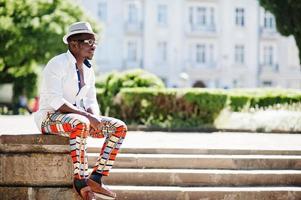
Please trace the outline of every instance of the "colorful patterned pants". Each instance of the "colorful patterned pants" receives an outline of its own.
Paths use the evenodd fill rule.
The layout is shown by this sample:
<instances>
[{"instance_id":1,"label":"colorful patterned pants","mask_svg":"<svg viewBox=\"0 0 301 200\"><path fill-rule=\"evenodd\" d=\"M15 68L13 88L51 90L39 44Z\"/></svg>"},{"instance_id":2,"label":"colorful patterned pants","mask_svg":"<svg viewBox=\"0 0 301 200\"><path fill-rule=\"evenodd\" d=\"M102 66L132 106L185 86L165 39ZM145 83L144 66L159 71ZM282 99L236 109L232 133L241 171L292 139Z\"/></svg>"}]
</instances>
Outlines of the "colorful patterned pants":
<instances>
[{"instance_id":1,"label":"colorful patterned pants","mask_svg":"<svg viewBox=\"0 0 301 200\"><path fill-rule=\"evenodd\" d=\"M90 126L88 118L78 114L74 114L50 113L47 118L42 124L42 134L53 134L58 135L65 136L70 138L70 143L71 155L73 163L74 169L74 178L81 179L85 179L89 177L88 170L88 162L86 153L87 151L87 145L86 140L88 135L95 138L101 138L105 137L105 141L102 147L100 154L94 167L93 172L98 172L105 176L109 176L109 172L113 165L117 154L120 147L126 135L127 129L125 123L120 120L114 118L108 117L100 117L100 123L97 130L90 131Z\"/></svg>"}]
</instances>

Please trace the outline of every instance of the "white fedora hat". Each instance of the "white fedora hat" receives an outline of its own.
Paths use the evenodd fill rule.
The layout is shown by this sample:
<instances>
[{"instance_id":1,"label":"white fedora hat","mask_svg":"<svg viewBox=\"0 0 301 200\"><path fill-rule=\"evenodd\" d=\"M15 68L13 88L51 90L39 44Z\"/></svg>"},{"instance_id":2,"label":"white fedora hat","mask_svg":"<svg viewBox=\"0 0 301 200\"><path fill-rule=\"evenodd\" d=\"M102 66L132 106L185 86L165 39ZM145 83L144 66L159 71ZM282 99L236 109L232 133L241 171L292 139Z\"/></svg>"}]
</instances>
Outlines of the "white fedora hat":
<instances>
[{"instance_id":1,"label":"white fedora hat","mask_svg":"<svg viewBox=\"0 0 301 200\"><path fill-rule=\"evenodd\" d=\"M86 22L78 22L71 24L69 28L68 33L63 37L63 41L65 44L69 44L68 43L67 39L72 35L83 33L86 33L96 35L93 31L91 26L90 23Z\"/></svg>"}]
</instances>

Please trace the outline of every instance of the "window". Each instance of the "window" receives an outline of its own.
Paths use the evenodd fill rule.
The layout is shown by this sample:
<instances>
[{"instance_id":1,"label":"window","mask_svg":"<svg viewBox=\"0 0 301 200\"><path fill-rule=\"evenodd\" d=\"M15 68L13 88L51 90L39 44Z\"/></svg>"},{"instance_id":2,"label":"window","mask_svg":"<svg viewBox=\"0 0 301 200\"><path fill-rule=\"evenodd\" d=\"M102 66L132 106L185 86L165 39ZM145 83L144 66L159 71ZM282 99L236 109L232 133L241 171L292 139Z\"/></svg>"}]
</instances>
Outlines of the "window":
<instances>
[{"instance_id":1,"label":"window","mask_svg":"<svg viewBox=\"0 0 301 200\"><path fill-rule=\"evenodd\" d=\"M137 61L137 43L134 41L129 41L127 44L127 60L133 62Z\"/></svg>"},{"instance_id":2,"label":"window","mask_svg":"<svg viewBox=\"0 0 301 200\"><path fill-rule=\"evenodd\" d=\"M244 45L235 45L234 56L234 60L236 64L244 64L245 54L245 50Z\"/></svg>"},{"instance_id":3,"label":"window","mask_svg":"<svg viewBox=\"0 0 301 200\"><path fill-rule=\"evenodd\" d=\"M101 21L106 21L107 19L107 6L106 2L102 2L98 3L98 16Z\"/></svg>"},{"instance_id":4,"label":"window","mask_svg":"<svg viewBox=\"0 0 301 200\"><path fill-rule=\"evenodd\" d=\"M233 79L232 82L233 89L234 87L235 89L238 85L238 80L237 79Z\"/></svg>"},{"instance_id":5,"label":"window","mask_svg":"<svg viewBox=\"0 0 301 200\"><path fill-rule=\"evenodd\" d=\"M275 29L275 19L273 15L269 12L265 11L264 16L264 28L269 29Z\"/></svg>"},{"instance_id":6,"label":"window","mask_svg":"<svg viewBox=\"0 0 301 200\"><path fill-rule=\"evenodd\" d=\"M244 8L236 8L235 11L235 22L236 26L244 27L245 23L245 15L244 17L245 13Z\"/></svg>"},{"instance_id":7,"label":"window","mask_svg":"<svg viewBox=\"0 0 301 200\"><path fill-rule=\"evenodd\" d=\"M138 22L138 5L135 3L132 3L128 4L128 23L133 24L139 23Z\"/></svg>"},{"instance_id":8,"label":"window","mask_svg":"<svg viewBox=\"0 0 301 200\"><path fill-rule=\"evenodd\" d=\"M157 47L158 51L157 49L158 54L157 57L159 62L166 62L167 60L167 42L158 42Z\"/></svg>"},{"instance_id":9,"label":"window","mask_svg":"<svg viewBox=\"0 0 301 200\"><path fill-rule=\"evenodd\" d=\"M196 14L196 24L199 26L205 26L206 24L206 8L204 7L197 7Z\"/></svg>"},{"instance_id":10,"label":"window","mask_svg":"<svg viewBox=\"0 0 301 200\"><path fill-rule=\"evenodd\" d=\"M210 8L209 11L210 11L209 14L209 25L214 26L215 22L214 23L215 19L215 12L214 8Z\"/></svg>"},{"instance_id":11,"label":"window","mask_svg":"<svg viewBox=\"0 0 301 200\"><path fill-rule=\"evenodd\" d=\"M209 46L209 52L208 53L209 57L208 61L209 59L209 63L210 65L214 64L214 47L211 43Z\"/></svg>"},{"instance_id":12,"label":"window","mask_svg":"<svg viewBox=\"0 0 301 200\"><path fill-rule=\"evenodd\" d=\"M160 25L167 25L167 18L168 16L167 5L158 5L157 14L157 23Z\"/></svg>"},{"instance_id":13,"label":"window","mask_svg":"<svg viewBox=\"0 0 301 200\"><path fill-rule=\"evenodd\" d=\"M264 87L271 87L272 85L272 81L263 81L262 84Z\"/></svg>"},{"instance_id":14,"label":"window","mask_svg":"<svg viewBox=\"0 0 301 200\"><path fill-rule=\"evenodd\" d=\"M194 23L194 18L193 20L194 14L194 9L195 8L191 7L189 9L189 24L193 25Z\"/></svg>"},{"instance_id":15,"label":"window","mask_svg":"<svg viewBox=\"0 0 301 200\"><path fill-rule=\"evenodd\" d=\"M200 64L204 64L206 61L206 46L202 44L197 44L196 47L196 62Z\"/></svg>"},{"instance_id":16,"label":"window","mask_svg":"<svg viewBox=\"0 0 301 200\"><path fill-rule=\"evenodd\" d=\"M193 30L198 30L203 29L208 30L212 30L214 29L215 19L215 9L212 7L198 6L194 6L196 7L190 6L188 12L189 24L190 24Z\"/></svg>"},{"instance_id":17,"label":"window","mask_svg":"<svg viewBox=\"0 0 301 200\"><path fill-rule=\"evenodd\" d=\"M214 49L214 45L209 43L210 44L196 44L192 47L194 47L194 52L195 57L193 57L194 61L199 65L203 65L207 67L214 67L215 62Z\"/></svg>"},{"instance_id":18,"label":"window","mask_svg":"<svg viewBox=\"0 0 301 200\"><path fill-rule=\"evenodd\" d=\"M264 46L263 51L263 64L266 65L273 65L274 61L274 50L273 46Z\"/></svg>"}]
</instances>

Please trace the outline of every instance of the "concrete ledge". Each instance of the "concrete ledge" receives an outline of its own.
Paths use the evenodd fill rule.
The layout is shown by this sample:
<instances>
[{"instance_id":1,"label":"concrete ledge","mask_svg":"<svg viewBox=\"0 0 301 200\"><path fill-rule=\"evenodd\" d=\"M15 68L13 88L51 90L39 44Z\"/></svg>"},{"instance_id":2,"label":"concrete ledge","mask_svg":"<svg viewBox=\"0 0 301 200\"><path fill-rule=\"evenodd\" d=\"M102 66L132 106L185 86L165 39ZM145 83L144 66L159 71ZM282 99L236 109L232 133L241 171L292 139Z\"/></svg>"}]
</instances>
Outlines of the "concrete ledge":
<instances>
[{"instance_id":1,"label":"concrete ledge","mask_svg":"<svg viewBox=\"0 0 301 200\"><path fill-rule=\"evenodd\" d=\"M25 135L21 134L23 135L1 135L0 138L0 144L26 144L45 145L64 145L69 144L69 138L55 135L51 135L35 134Z\"/></svg>"},{"instance_id":2,"label":"concrete ledge","mask_svg":"<svg viewBox=\"0 0 301 200\"><path fill-rule=\"evenodd\" d=\"M0 170L0 186L15 187L30 187L34 186L39 187L55 187L59 188L64 187L72 187L73 169L71 158L69 154L69 139L66 137L51 135L45 135L37 134L35 135L4 135L0 136L0 157L1 161Z\"/></svg>"},{"instance_id":3,"label":"concrete ledge","mask_svg":"<svg viewBox=\"0 0 301 200\"><path fill-rule=\"evenodd\" d=\"M60 136L52 135L47 135L36 134L32 135L1 135L0 138L0 153L58 153L69 154L70 150L69 143L69 138Z\"/></svg>"}]
</instances>

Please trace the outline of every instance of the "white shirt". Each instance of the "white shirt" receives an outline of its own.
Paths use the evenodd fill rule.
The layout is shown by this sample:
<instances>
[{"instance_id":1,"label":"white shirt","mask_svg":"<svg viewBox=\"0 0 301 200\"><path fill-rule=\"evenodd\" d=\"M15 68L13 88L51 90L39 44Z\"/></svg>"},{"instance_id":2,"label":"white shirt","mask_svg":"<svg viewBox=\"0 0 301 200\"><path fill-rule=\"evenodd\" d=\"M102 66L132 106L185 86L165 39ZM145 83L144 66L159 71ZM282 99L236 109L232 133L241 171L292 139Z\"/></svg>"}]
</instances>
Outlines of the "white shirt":
<instances>
[{"instance_id":1,"label":"white shirt","mask_svg":"<svg viewBox=\"0 0 301 200\"><path fill-rule=\"evenodd\" d=\"M81 109L86 110L90 108L94 111L98 112L93 114L99 115L99 107L96 97L95 78L94 72L91 66L87 67L84 63L83 70L85 86L79 90L78 75L76 69L76 60L69 50L67 52L54 57L47 64L43 71L43 78L41 86L40 99L40 106L38 111L34 114L35 122L40 130L42 121L46 119L48 113L53 113L58 109L64 104L68 105L72 104Z\"/></svg>"}]
</instances>

